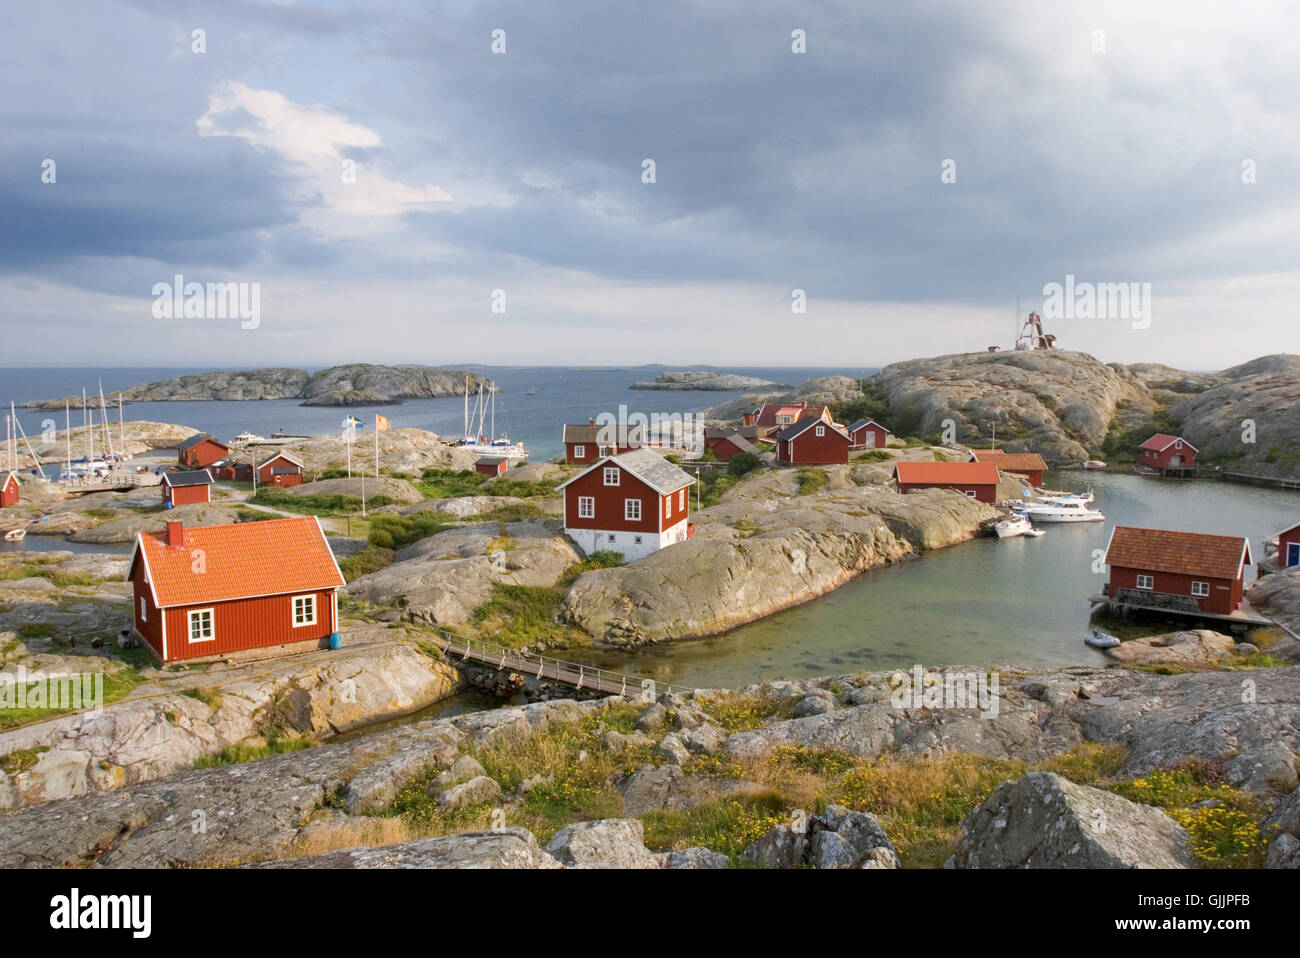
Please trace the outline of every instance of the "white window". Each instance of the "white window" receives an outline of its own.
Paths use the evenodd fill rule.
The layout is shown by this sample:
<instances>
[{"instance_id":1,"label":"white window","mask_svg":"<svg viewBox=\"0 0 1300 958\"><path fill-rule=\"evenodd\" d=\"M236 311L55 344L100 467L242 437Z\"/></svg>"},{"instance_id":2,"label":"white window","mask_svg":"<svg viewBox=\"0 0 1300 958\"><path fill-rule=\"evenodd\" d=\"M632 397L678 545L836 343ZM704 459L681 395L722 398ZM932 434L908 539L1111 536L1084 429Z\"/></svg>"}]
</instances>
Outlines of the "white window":
<instances>
[{"instance_id":1,"label":"white window","mask_svg":"<svg viewBox=\"0 0 1300 958\"><path fill-rule=\"evenodd\" d=\"M1147 575L1138 575L1136 578L1136 588L1140 590L1153 590L1154 586L1153 576Z\"/></svg>"},{"instance_id":2,"label":"white window","mask_svg":"<svg viewBox=\"0 0 1300 958\"><path fill-rule=\"evenodd\" d=\"M211 641L215 638L213 618L213 609L192 610L188 612L188 631L190 644Z\"/></svg>"},{"instance_id":3,"label":"white window","mask_svg":"<svg viewBox=\"0 0 1300 958\"><path fill-rule=\"evenodd\" d=\"M574 458L585 458L586 455L585 450L585 445L575 445L573 448L573 452Z\"/></svg>"},{"instance_id":4,"label":"white window","mask_svg":"<svg viewBox=\"0 0 1300 958\"><path fill-rule=\"evenodd\" d=\"M595 499L591 496L578 496L578 518L594 518L594 505Z\"/></svg>"},{"instance_id":5,"label":"white window","mask_svg":"<svg viewBox=\"0 0 1300 958\"><path fill-rule=\"evenodd\" d=\"M612 446L601 446L599 449L599 455L603 457L606 456L612 456L616 454L616 447Z\"/></svg>"},{"instance_id":6,"label":"white window","mask_svg":"<svg viewBox=\"0 0 1300 958\"><path fill-rule=\"evenodd\" d=\"M1199 597L1208 597L1210 593L1209 583L1202 581L1193 581L1191 584L1191 595Z\"/></svg>"},{"instance_id":7,"label":"white window","mask_svg":"<svg viewBox=\"0 0 1300 958\"><path fill-rule=\"evenodd\" d=\"M305 595L293 597L293 624L295 628L316 624L316 595Z\"/></svg>"},{"instance_id":8,"label":"white window","mask_svg":"<svg viewBox=\"0 0 1300 958\"><path fill-rule=\"evenodd\" d=\"M147 621L147 602L146 598L142 596L139 601L139 616L142 621Z\"/></svg>"},{"instance_id":9,"label":"white window","mask_svg":"<svg viewBox=\"0 0 1300 958\"><path fill-rule=\"evenodd\" d=\"M815 426L815 435L818 437L823 437L825 434L825 427L821 425Z\"/></svg>"},{"instance_id":10,"label":"white window","mask_svg":"<svg viewBox=\"0 0 1300 958\"><path fill-rule=\"evenodd\" d=\"M625 520L632 521L639 521L641 518L641 499L629 498L625 500Z\"/></svg>"},{"instance_id":11,"label":"white window","mask_svg":"<svg viewBox=\"0 0 1300 958\"><path fill-rule=\"evenodd\" d=\"M1181 450L1183 444L1181 440L1177 440L1174 445L1175 449Z\"/></svg>"},{"instance_id":12,"label":"white window","mask_svg":"<svg viewBox=\"0 0 1300 958\"><path fill-rule=\"evenodd\" d=\"M679 509L686 509L686 491L684 487L683 489L679 491L679 503L678 501Z\"/></svg>"},{"instance_id":13,"label":"white window","mask_svg":"<svg viewBox=\"0 0 1300 958\"><path fill-rule=\"evenodd\" d=\"M788 415L778 415L777 420L778 424L783 425L788 425L791 421L791 417Z\"/></svg>"},{"instance_id":14,"label":"white window","mask_svg":"<svg viewBox=\"0 0 1300 958\"><path fill-rule=\"evenodd\" d=\"M665 518L671 517L672 513L672 499L670 495L664 498L665 514Z\"/></svg>"},{"instance_id":15,"label":"white window","mask_svg":"<svg viewBox=\"0 0 1300 958\"><path fill-rule=\"evenodd\" d=\"M605 467L603 470L603 484L606 486L618 486L620 483L620 469L617 467Z\"/></svg>"},{"instance_id":16,"label":"white window","mask_svg":"<svg viewBox=\"0 0 1300 958\"><path fill-rule=\"evenodd\" d=\"M975 498L977 494L977 490L965 490L964 493L967 497Z\"/></svg>"}]
</instances>

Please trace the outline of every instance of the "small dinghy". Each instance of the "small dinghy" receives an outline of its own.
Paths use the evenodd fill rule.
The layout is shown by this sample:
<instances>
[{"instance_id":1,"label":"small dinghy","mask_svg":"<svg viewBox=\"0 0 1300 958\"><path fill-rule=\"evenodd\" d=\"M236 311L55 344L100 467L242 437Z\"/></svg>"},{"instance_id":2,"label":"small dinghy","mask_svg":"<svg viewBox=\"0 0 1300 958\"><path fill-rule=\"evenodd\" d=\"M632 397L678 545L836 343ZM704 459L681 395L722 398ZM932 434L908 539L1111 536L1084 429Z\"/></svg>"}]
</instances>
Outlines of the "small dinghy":
<instances>
[{"instance_id":1,"label":"small dinghy","mask_svg":"<svg viewBox=\"0 0 1300 958\"><path fill-rule=\"evenodd\" d=\"M1121 644L1121 640L1115 636L1093 628L1089 636L1085 637L1085 643L1095 648L1102 649L1106 649L1113 648Z\"/></svg>"},{"instance_id":2,"label":"small dinghy","mask_svg":"<svg viewBox=\"0 0 1300 958\"><path fill-rule=\"evenodd\" d=\"M5 532L3 536L4 541L20 541L24 539L26 535L26 530L22 528L14 528Z\"/></svg>"},{"instance_id":3,"label":"small dinghy","mask_svg":"<svg viewBox=\"0 0 1300 958\"><path fill-rule=\"evenodd\" d=\"M1031 528L1023 533L1023 535L1031 537L1040 537L1046 534L1044 530Z\"/></svg>"}]
</instances>

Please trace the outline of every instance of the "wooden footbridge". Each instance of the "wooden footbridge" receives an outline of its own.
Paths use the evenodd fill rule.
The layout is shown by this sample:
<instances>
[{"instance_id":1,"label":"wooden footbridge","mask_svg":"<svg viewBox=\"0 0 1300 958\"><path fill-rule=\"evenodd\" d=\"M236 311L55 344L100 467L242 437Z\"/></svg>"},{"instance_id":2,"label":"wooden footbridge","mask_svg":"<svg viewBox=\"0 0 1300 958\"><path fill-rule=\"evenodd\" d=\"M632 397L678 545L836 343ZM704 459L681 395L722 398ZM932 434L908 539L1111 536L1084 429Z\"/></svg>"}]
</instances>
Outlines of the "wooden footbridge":
<instances>
[{"instance_id":1,"label":"wooden footbridge","mask_svg":"<svg viewBox=\"0 0 1300 958\"><path fill-rule=\"evenodd\" d=\"M549 656L512 649L492 643L459 635L444 629L438 629L428 636L449 660L459 659L471 661L495 669L515 672L522 676L553 681L580 690L618 696L641 696L646 689L655 697L667 692L686 693L695 692L694 688L660 682L651 678L602 669Z\"/></svg>"}]
</instances>

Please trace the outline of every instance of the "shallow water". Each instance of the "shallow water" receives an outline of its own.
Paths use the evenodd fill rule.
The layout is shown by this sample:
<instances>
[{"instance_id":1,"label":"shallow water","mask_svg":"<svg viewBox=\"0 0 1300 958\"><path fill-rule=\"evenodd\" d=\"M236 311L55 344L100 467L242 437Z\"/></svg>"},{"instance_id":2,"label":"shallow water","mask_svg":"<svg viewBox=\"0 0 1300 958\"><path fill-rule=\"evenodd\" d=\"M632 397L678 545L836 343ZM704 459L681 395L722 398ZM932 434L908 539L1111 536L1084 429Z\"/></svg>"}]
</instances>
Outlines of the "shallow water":
<instances>
[{"instance_id":1,"label":"shallow water","mask_svg":"<svg viewBox=\"0 0 1300 958\"><path fill-rule=\"evenodd\" d=\"M590 651L583 659L596 665L698 687L732 687L779 677L797 678L847 672L924 666L1012 664L1038 666L1098 663L1102 657L1081 642L1089 627L1089 596L1101 590L1106 574L1093 572L1094 550L1104 550L1115 523L1211 533L1248 535L1256 559L1263 556L1263 539L1300 517L1300 493L1221 483L1142 479L1132 474L1065 471L1048 475L1048 487L1076 491L1092 488L1107 522L1040 525L1048 534L1038 538L981 538L867 573L827 596L712 638L666 643L629 654Z\"/></svg>"}]
</instances>

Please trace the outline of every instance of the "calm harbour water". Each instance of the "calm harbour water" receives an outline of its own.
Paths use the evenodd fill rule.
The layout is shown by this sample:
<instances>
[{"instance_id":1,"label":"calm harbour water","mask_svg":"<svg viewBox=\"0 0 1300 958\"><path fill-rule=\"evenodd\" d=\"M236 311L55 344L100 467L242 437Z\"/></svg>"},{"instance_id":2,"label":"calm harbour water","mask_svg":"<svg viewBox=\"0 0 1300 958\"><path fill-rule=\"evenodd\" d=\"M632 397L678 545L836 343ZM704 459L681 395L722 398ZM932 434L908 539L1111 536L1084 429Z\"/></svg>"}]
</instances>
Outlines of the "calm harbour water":
<instances>
[{"instance_id":1,"label":"calm harbour water","mask_svg":"<svg viewBox=\"0 0 1300 958\"><path fill-rule=\"evenodd\" d=\"M1131 475L1064 471L1047 475L1048 487L1076 491L1092 488L1107 522L1041 525L1047 534L1039 538L980 538L868 573L820 599L711 638L664 643L629 654L594 652L575 657L599 666L699 687L733 687L779 677L800 678L847 672L925 666L1009 664L1039 666L1098 663L1102 657L1081 642L1089 627L1089 595L1099 592L1106 576L1092 573L1093 549L1104 550L1115 523L1249 536L1256 558L1262 557L1263 539L1300 517L1300 493L1223 483L1150 480Z\"/></svg>"}]
</instances>

